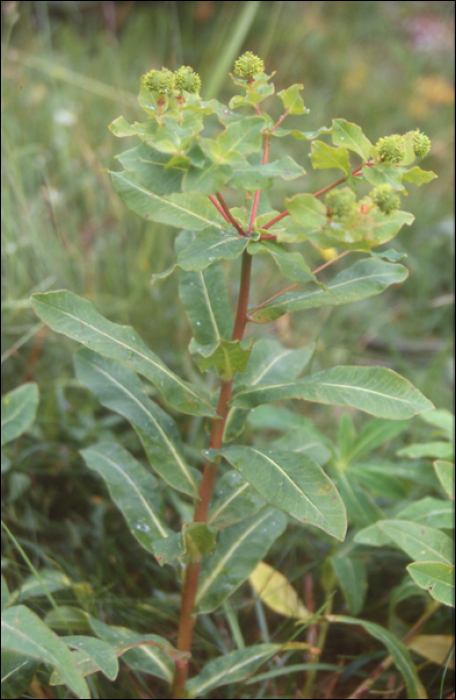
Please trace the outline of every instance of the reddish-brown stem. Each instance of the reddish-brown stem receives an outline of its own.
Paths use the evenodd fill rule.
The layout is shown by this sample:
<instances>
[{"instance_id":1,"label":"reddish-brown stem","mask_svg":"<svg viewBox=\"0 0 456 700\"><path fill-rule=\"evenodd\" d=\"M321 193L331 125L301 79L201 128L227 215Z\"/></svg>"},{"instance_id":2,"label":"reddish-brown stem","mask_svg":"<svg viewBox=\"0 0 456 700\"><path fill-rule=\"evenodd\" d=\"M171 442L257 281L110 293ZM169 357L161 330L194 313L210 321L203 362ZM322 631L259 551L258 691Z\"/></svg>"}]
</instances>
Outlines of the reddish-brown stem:
<instances>
[{"instance_id":1,"label":"reddish-brown stem","mask_svg":"<svg viewBox=\"0 0 456 700\"><path fill-rule=\"evenodd\" d=\"M270 298L263 302L250 312L250 313L247 317L247 321L251 315L271 302L288 292L297 287L301 283L294 283L294 284L281 291L274 295ZM350 252L353 251L344 251L344 252L332 259L323 264L311 272L314 275L333 264L335 262L339 260Z\"/></svg>"},{"instance_id":2,"label":"reddish-brown stem","mask_svg":"<svg viewBox=\"0 0 456 700\"><path fill-rule=\"evenodd\" d=\"M270 133L274 132L286 117L288 115L289 111L289 109L287 108L284 113L279 119L274 126L270 131Z\"/></svg>"},{"instance_id":3,"label":"reddish-brown stem","mask_svg":"<svg viewBox=\"0 0 456 700\"><path fill-rule=\"evenodd\" d=\"M201 564L200 560L188 564L185 574L185 578L183 586L177 649L184 652L190 652L192 643L193 631L197 616L193 613ZM251 276L252 256L244 250L242 261L240 287L236 316L232 336L233 341L242 339L247 321L247 313ZM210 449L219 449L223 441L223 436L232 390L232 380L221 384L221 389L217 409L217 418L213 420L209 444ZM206 522L208 510L217 472L217 462L211 462L207 461L204 468L202 480L199 491L200 499L195 507L194 522ZM185 697L185 688L189 667L189 660L183 660L176 663L172 699L176 700Z\"/></svg>"},{"instance_id":4,"label":"reddish-brown stem","mask_svg":"<svg viewBox=\"0 0 456 700\"><path fill-rule=\"evenodd\" d=\"M216 196L225 214L228 221L235 227L239 234L245 237L248 236L248 233L242 229L242 228L239 224L234 218L229 209L221 194L217 191Z\"/></svg>"},{"instance_id":5,"label":"reddish-brown stem","mask_svg":"<svg viewBox=\"0 0 456 700\"><path fill-rule=\"evenodd\" d=\"M229 218L223 209L217 201L213 195L208 195L208 197L212 204L216 207L219 212L228 223L230 223L230 219Z\"/></svg>"}]
</instances>

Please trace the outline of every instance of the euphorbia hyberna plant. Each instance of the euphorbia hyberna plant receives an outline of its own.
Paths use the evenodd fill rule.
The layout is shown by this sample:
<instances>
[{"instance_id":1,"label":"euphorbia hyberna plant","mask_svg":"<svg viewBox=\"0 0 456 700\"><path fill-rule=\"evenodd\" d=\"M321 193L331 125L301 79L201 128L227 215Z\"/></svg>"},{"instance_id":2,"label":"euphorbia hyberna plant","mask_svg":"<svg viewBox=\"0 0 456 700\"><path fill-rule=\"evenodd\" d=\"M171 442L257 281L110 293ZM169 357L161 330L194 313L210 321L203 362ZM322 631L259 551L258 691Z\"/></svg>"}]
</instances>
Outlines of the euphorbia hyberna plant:
<instances>
[{"instance_id":1,"label":"euphorbia hyberna plant","mask_svg":"<svg viewBox=\"0 0 456 700\"><path fill-rule=\"evenodd\" d=\"M247 579L291 520L305 529L310 524L343 541L347 528L345 506L334 484L305 444L297 451L244 445L238 442L251 410L265 403L294 399L356 408L381 418L406 419L433 406L407 379L384 367L342 366L299 377L312 357L314 345L288 350L271 338L244 339L247 324L266 324L291 311L346 304L376 295L407 278L407 270L396 261L402 256L393 250L374 252L414 218L398 208L407 183L421 185L436 176L413 164L428 153L430 140L418 130L386 136L373 145L358 126L340 118L312 133L283 126L288 115L307 114L298 83L276 94L283 114L274 120L261 105L275 92L262 60L248 51L236 61L232 79L238 91L227 107L214 99L205 101L200 98L201 79L191 68L153 70L142 77L139 99L148 121L130 125L121 116L109 126L117 137L138 136L142 144L118 156L124 170L110 173L115 189L128 207L144 219L182 229L175 242L176 262L172 269L154 276L154 283L180 268L179 290L194 336L188 349L201 371L218 377L208 381L208 390L183 380L152 352L133 329L107 321L87 301L65 290L32 296L36 313L51 327L86 346L75 354L76 376L94 392L103 405L125 416L137 431L153 470L167 489L174 489L180 515L194 506L192 522L183 522L179 532L171 528L164 513L162 492L152 474L118 443L104 441L81 451L87 464L102 475L136 539L163 565L172 563L183 582L177 649L157 636L155 645L168 665L174 663L173 698L200 696L219 684L239 681L280 650L279 644L259 644L211 661L201 673L187 682L193 631L198 614L214 611ZM341 176L319 191L294 194L279 212L271 206L268 195L274 181L300 179L306 172L290 155L269 161L270 143L286 138L310 141L312 167L342 170ZM177 426L165 408L210 420L210 433L202 472L187 463ZM249 309L252 263L259 254L270 256L288 282L285 289ZM288 249L292 243L305 243L319 249L336 248L338 255L312 271L302 253ZM242 258L236 311L233 318L223 262ZM357 259L324 283L317 273L351 252ZM147 378L158 389L157 401L147 397L137 373ZM318 139L330 135L332 146Z\"/></svg>"}]
</instances>

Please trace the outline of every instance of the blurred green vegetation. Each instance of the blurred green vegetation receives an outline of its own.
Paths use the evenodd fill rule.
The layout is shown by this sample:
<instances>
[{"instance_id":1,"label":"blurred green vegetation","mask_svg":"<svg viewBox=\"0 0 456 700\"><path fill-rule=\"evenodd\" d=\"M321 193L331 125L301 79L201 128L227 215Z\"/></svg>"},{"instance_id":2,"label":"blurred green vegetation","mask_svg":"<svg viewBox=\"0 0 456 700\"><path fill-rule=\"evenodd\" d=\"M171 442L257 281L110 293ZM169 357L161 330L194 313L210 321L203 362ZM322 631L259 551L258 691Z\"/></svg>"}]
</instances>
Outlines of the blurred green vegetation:
<instances>
[{"instance_id":1,"label":"blurred green vegetation","mask_svg":"<svg viewBox=\"0 0 456 700\"><path fill-rule=\"evenodd\" d=\"M173 278L151 288L150 276L167 268L173 257L174 230L135 218L119 201L104 170L115 166L115 155L127 147L108 132L108 124L122 113L128 121L143 117L136 100L140 75L152 68L192 65L203 79L203 96L228 100L232 92L226 74L241 51L252 50L265 60L267 72L276 71L276 90L301 81L310 115L304 117L309 131L340 117L359 124L373 143L381 136L421 128L432 140L432 153L422 164L439 177L421 189L411 187L405 206L417 220L391 244L405 253L410 276L405 284L369 301L333 310L313 310L252 331L257 335L270 332L292 348L318 339L317 369L339 364L381 363L393 367L411 381L440 408L451 407L453 390L452 362L454 223L453 204L454 2L2 2L2 379L3 393L33 378L42 390L38 420L32 431L16 445L16 472L8 475L5 516L36 565L52 563L81 584L76 600L98 615L139 630L156 631L173 638L177 608L160 598L160 591L178 591L173 576L135 546L119 513L112 507L98 480L83 467L78 451L103 431L115 431L126 447L139 452L135 437L119 418L104 413L88 393L76 384L72 365L73 343L43 328L28 304L31 292L66 288L91 299L100 312L115 322L132 324L156 353L180 374L194 379L199 373L184 351L191 337ZM315 539L303 558L302 532L297 529L277 555L277 566L286 562L289 578L299 580L326 555L326 545ZM286 193L318 190L332 180L331 173L311 170L308 142L282 143L278 147L292 154L308 171L306 178L273 195L280 210ZM255 261L252 302L262 302L280 283L266 261ZM16 583L29 573L10 542L4 542L4 565ZM336 435L338 412L317 406L312 415L330 436ZM205 618L197 641L210 654L214 638L222 649L226 641ZM389 552L378 556L377 569L390 583L403 575ZM181 427L196 447L203 447L204 433L202 423L184 420ZM259 611L246 612L245 632L263 625ZM118 697L140 697L133 682L123 680ZM386 599L375 595L385 581L381 580L368 602L373 616ZM237 294L237 267L233 266L231 290ZM317 267L323 261L313 249L309 262ZM281 636L281 626L275 619L274 635ZM362 648L353 637L353 653ZM377 619L386 625L381 608ZM256 640L247 632L246 643Z\"/></svg>"}]
</instances>

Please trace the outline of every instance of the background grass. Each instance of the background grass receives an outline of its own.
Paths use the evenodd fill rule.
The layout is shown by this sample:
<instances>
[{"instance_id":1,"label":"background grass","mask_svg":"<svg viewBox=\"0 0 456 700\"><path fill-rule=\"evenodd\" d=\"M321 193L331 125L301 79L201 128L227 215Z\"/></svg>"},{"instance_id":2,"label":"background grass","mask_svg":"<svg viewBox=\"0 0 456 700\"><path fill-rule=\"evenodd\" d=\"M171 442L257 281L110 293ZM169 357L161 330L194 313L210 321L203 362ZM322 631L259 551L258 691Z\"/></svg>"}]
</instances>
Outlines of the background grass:
<instances>
[{"instance_id":1,"label":"background grass","mask_svg":"<svg viewBox=\"0 0 456 700\"><path fill-rule=\"evenodd\" d=\"M115 156L131 143L115 139L106 127L122 113L128 121L143 117L136 100L140 75L152 68L192 65L203 79L203 96L227 99L233 94L226 73L239 53L250 49L264 58L267 71L277 70L276 90L301 81L310 114L304 118L309 131L340 117L360 124L373 143L382 135L419 128L432 138L432 153L422 166L438 173L438 179L420 189L411 187L404 208L414 213L417 221L394 241L394 248L406 252L410 276L405 284L371 300L335 310L315 310L281 319L267 331L292 348L318 339L318 369L338 364L380 363L395 368L423 391L440 408L451 407L453 391L452 349L454 226L453 203L453 47L453 2L2 2L2 381L3 393L32 378L40 384L41 398L38 420L32 431L14 446L16 469L5 477L5 518L37 566L52 563L81 584L71 599L95 614L139 630L156 631L173 639L177 610L172 599L162 600L160 591L178 592L172 573L157 566L134 542L99 482L83 465L78 452L103 431L116 433L125 446L139 453L136 439L120 419L101 410L91 396L76 384L72 365L73 343L44 329L28 304L31 292L67 288L92 300L100 312L114 321L133 325L157 354L179 373L198 380L198 372L185 352L190 336L173 279L151 288L150 276L166 268L172 261L174 230L137 219L119 201L104 170L115 166ZM304 554L301 533L297 530L275 556L291 580L299 581L326 556L328 547L315 538ZM273 194L279 209L286 193L318 190L332 179L331 173L311 170L306 142L281 143L274 147L288 152L309 171L307 178ZM387 625L380 572L392 583L403 574L389 552L376 558L377 577L368 609L371 618ZM198 643L210 655L214 646L227 649L225 617L215 616L215 623L203 616ZM125 676L115 685L100 681L93 697L135 697L142 679ZM261 610L253 607L241 617L245 643L268 637ZM272 267L255 260L253 301L262 301L276 282ZM5 540L3 563L10 581L18 582L29 572L10 541ZM312 416L329 436L337 435L338 410L315 407ZM201 423L184 421L181 427L196 448L204 443ZM364 646L352 629L348 640L355 657ZM280 639L283 621L272 615L273 636ZM238 290L236 264L229 279L234 296ZM284 682L281 697L295 691ZM310 263L323 262L314 251ZM419 435L420 423L410 429Z\"/></svg>"}]
</instances>

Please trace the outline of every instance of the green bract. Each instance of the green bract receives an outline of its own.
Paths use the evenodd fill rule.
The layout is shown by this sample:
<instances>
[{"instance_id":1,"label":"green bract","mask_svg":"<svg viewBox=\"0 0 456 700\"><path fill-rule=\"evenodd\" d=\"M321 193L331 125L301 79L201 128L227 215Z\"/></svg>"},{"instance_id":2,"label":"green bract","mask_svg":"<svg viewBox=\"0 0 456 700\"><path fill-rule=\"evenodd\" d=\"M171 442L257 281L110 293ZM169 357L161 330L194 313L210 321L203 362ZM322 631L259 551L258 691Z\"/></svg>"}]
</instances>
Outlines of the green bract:
<instances>
[{"instance_id":1,"label":"green bract","mask_svg":"<svg viewBox=\"0 0 456 700\"><path fill-rule=\"evenodd\" d=\"M249 79L264 72L264 62L252 52L248 51L237 59L234 66L234 71L235 75L241 78Z\"/></svg>"},{"instance_id":2,"label":"green bract","mask_svg":"<svg viewBox=\"0 0 456 700\"><path fill-rule=\"evenodd\" d=\"M400 202L399 197L390 184L383 184L374 189L371 194L373 200L383 214L390 214L398 208Z\"/></svg>"},{"instance_id":3,"label":"green bract","mask_svg":"<svg viewBox=\"0 0 456 700\"><path fill-rule=\"evenodd\" d=\"M404 137L396 134L385 137L379 139L376 145L376 148L381 161L386 163L397 164L403 160L405 155L405 146Z\"/></svg>"}]
</instances>

